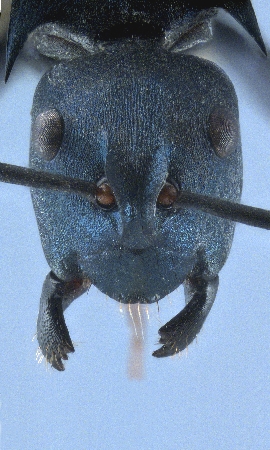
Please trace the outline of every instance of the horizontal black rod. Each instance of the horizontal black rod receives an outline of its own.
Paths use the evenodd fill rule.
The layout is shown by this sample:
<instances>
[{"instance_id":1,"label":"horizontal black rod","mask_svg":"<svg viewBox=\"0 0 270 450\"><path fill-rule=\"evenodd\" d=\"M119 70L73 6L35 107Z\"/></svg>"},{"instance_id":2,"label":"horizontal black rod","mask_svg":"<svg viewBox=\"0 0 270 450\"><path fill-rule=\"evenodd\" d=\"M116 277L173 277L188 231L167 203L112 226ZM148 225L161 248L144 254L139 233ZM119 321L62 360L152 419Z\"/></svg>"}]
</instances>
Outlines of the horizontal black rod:
<instances>
[{"instance_id":1,"label":"horizontal black rod","mask_svg":"<svg viewBox=\"0 0 270 450\"><path fill-rule=\"evenodd\" d=\"M202 211L219 217L249 225L270 230L270 211L236 203L195 193L181 191L177 200L173 206L177 208L185 207L193 209L197 209ZM86 196L92 201L95 199L96 187L95 183L78 179L67 177L60 175L12 165L0 163L0 182L22 185L30 187L55 190L68 192Z\"/></svg>"},{"instance_id":2,"label":"horizontal black rod","mask_svg":"<svg viewBox=\"0 0 270 450\"><path fill-rule=\"evenodd\" d=\"M181 191L177 200L174 206L177 208L186 207L199 210L222 218L252 226L270 230L270 211L237 203L222 199L183 191Z\"/></svg>"},{"instance_id":3,"label":"horizontal black rod","mask_svg":"<svg viewBox=\"0 0 270 450\"><path fill-rule=\"evenodd\" d=\"M62 191L80 194L81 195L89 196L92 201L95 197L96 187L95 183L51 173L23 167L2 163L0 163L0 181L2 182L21 185L30 187Z\"/></svg>"}]
</instances>

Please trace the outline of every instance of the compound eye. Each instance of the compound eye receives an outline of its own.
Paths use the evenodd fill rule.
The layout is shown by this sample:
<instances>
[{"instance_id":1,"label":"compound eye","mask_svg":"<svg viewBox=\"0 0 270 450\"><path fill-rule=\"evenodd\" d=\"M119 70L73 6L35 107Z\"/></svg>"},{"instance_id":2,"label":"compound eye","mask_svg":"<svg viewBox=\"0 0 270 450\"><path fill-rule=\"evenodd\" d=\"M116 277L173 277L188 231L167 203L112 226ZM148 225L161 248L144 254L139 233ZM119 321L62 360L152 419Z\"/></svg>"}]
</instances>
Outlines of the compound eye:
<instances>
[{"instance_id":1,"label":"compound eye","mask_svg":"<svg viewBox=\"0 0 270 450\"><path fill-rule=\"evenodd\" d=\"M97 186L96 195L96 201L99 206L104 209L109 210L115 207L116 205L116 200L113 192L111 188L107 182L103 181L102 183Z\"/></svg>"},{"instance_id":2,"label":"compound eye","mask_svg":"<svg viewBox=\"0 0 270 450\"><path fill-rule=\"evenodd\" d=\"M215 152L218 157L223 158L230 155L236 148L239 137L239 133L238 120L231 111L225 108L219 107L214 109L211 113L209 117L209 133L212 144Z\"/></svg>"},{"instance_id":3,"label":"compound eye","mask_svg":"<svg viewBox=\"0 0 270 450\"><path fill-rule=\"evenodd\" d=\"M34 149L44 160L49 161L53 160L57 154L61 146L63 138L64 130L64 122L62 117L56 109L52 109L47 111L40 113L37 117L33 126L32 137L32 141Z\"/></svg>"},{"instance_id":4,"label":"compound eye","mask_svg":"<svg viewBox=\"0 0 270 450\"><path fill-rule=\"evenodd\" d=\"M166 182L164 186L162 188L158 196L157 201L157 205L158 207L167 208L167 209L172 207L177 198L178 192L178 191L174 185L168 182Z\"/></svg>"}]
</instances>

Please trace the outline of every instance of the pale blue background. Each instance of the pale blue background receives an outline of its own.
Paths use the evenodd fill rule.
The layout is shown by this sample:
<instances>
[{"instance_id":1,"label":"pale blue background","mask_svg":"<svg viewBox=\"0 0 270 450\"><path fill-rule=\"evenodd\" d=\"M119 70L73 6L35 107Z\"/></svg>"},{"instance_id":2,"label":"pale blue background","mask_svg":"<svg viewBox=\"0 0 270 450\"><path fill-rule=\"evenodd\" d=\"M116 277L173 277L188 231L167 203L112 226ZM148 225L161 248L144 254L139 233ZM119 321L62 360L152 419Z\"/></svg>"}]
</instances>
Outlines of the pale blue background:
<instances>
[{"instance_id":1,"label":"pale blue background","mask_svg":"<svg viewBox=\"0 0 270 450\"><path fill-rule=\"evenodd\" d=\"M158 329L184 306L182 288L159 303L159 314L156 305L149 306L150 317L145 344L145 375L142 381L128 380L127 371L129 332L126 320L119 311L119 304L99 293L95 288L72 304L65 316L72 338L77 344L75 353L66 364L66 372L60 373L34 361L38 342L33 340L42 283L49 269L43 255L28 189L0 184L0 213L1 271L0 282L1 308L0 312L1 354L0 384L1 402L1 450L73 450L115 450L175 450L269 450L269 356L270 232L237 225L233 247L228 261L220 275L220 285L216 301L203 329L198 338L180 358L156 359L150 355L157 347ZM244 161L244 183L243 202L270 209L269 179L270 173L270 64L252 41L223 13L223 25L215 29L216 41L195 52L216 61L223 67L234 83L239 99ZM0 160L20 165L27 165L31 103L35 87L39 79L38 65L19 59L8 83L4 86L2 70L0 85L1 118L0 125ZM254 0L253 3L266 45L270 53L270 4L268 0Z\"/></svg>"}]
</instances>

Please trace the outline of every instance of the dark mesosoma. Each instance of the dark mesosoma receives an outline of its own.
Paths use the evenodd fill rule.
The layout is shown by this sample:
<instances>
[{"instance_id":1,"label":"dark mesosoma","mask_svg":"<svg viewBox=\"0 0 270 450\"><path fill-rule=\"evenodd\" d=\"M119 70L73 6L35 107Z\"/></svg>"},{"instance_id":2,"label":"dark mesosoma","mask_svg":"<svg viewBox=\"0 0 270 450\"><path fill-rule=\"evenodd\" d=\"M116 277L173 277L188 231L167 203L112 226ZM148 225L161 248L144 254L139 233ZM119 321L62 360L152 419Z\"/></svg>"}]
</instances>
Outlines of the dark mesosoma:
<instances>
[{"instance_id":1,"label":"dark mesosoma","mask_svg":"<svg viewBox=\"0 0 270 450\"><path fill-rule=\"evenodd\" d=\"M63 316L66 307L93 284L113 299L125 303L150 303L159 301L184 282L186 305L181 312L159 330L161 347L152 354L157 357L172 355L186 348L198 334L213 304L218 287L218 274L226 260L232 243L235 221L270 228L269 212L239 205L242 182L242 164L237 99L232 84L224 72L213 63L194 56L184 55L182 51L211 37L211 20L220 6L228 11L254 38L265 54L265 49L250 1L204 1L199 8L196 1L62 1L13 0L7 46L6 79L28 35L40 53L57 61L39 83L33 100L30 160L31 170L0 164L1 180L32 186L32 197L45 256L51 268L43 286L37 328L38 341L43 354L56 370L64 370L63 362L74 349Z\"/></svg>"}]
</instances>

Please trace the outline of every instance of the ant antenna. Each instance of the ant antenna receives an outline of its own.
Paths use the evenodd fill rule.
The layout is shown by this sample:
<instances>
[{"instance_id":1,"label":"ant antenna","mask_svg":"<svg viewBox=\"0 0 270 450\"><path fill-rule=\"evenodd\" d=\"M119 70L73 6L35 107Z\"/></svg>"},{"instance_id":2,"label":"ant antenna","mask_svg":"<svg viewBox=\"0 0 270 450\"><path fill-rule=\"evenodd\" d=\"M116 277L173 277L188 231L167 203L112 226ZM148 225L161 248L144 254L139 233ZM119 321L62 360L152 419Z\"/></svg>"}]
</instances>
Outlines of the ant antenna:
<instances>
[{"instance_id":1,"label":"ant antenna","mask_svg":"<svg viewBox=\"0 0 270 450\"><path fill-rule=\"evenodd\" d=\"M270 230L270 211L236 203L222 199L185 191L181 191L172 206L176 210L184 207L202 211L222 218L252 226ZM94 203L97 188L95 183L83 180L60 175L12 165L4 163L0 163L0 182L15 184L36 188L63 191L86 196Z\"/></svg>"}]
</instances>

